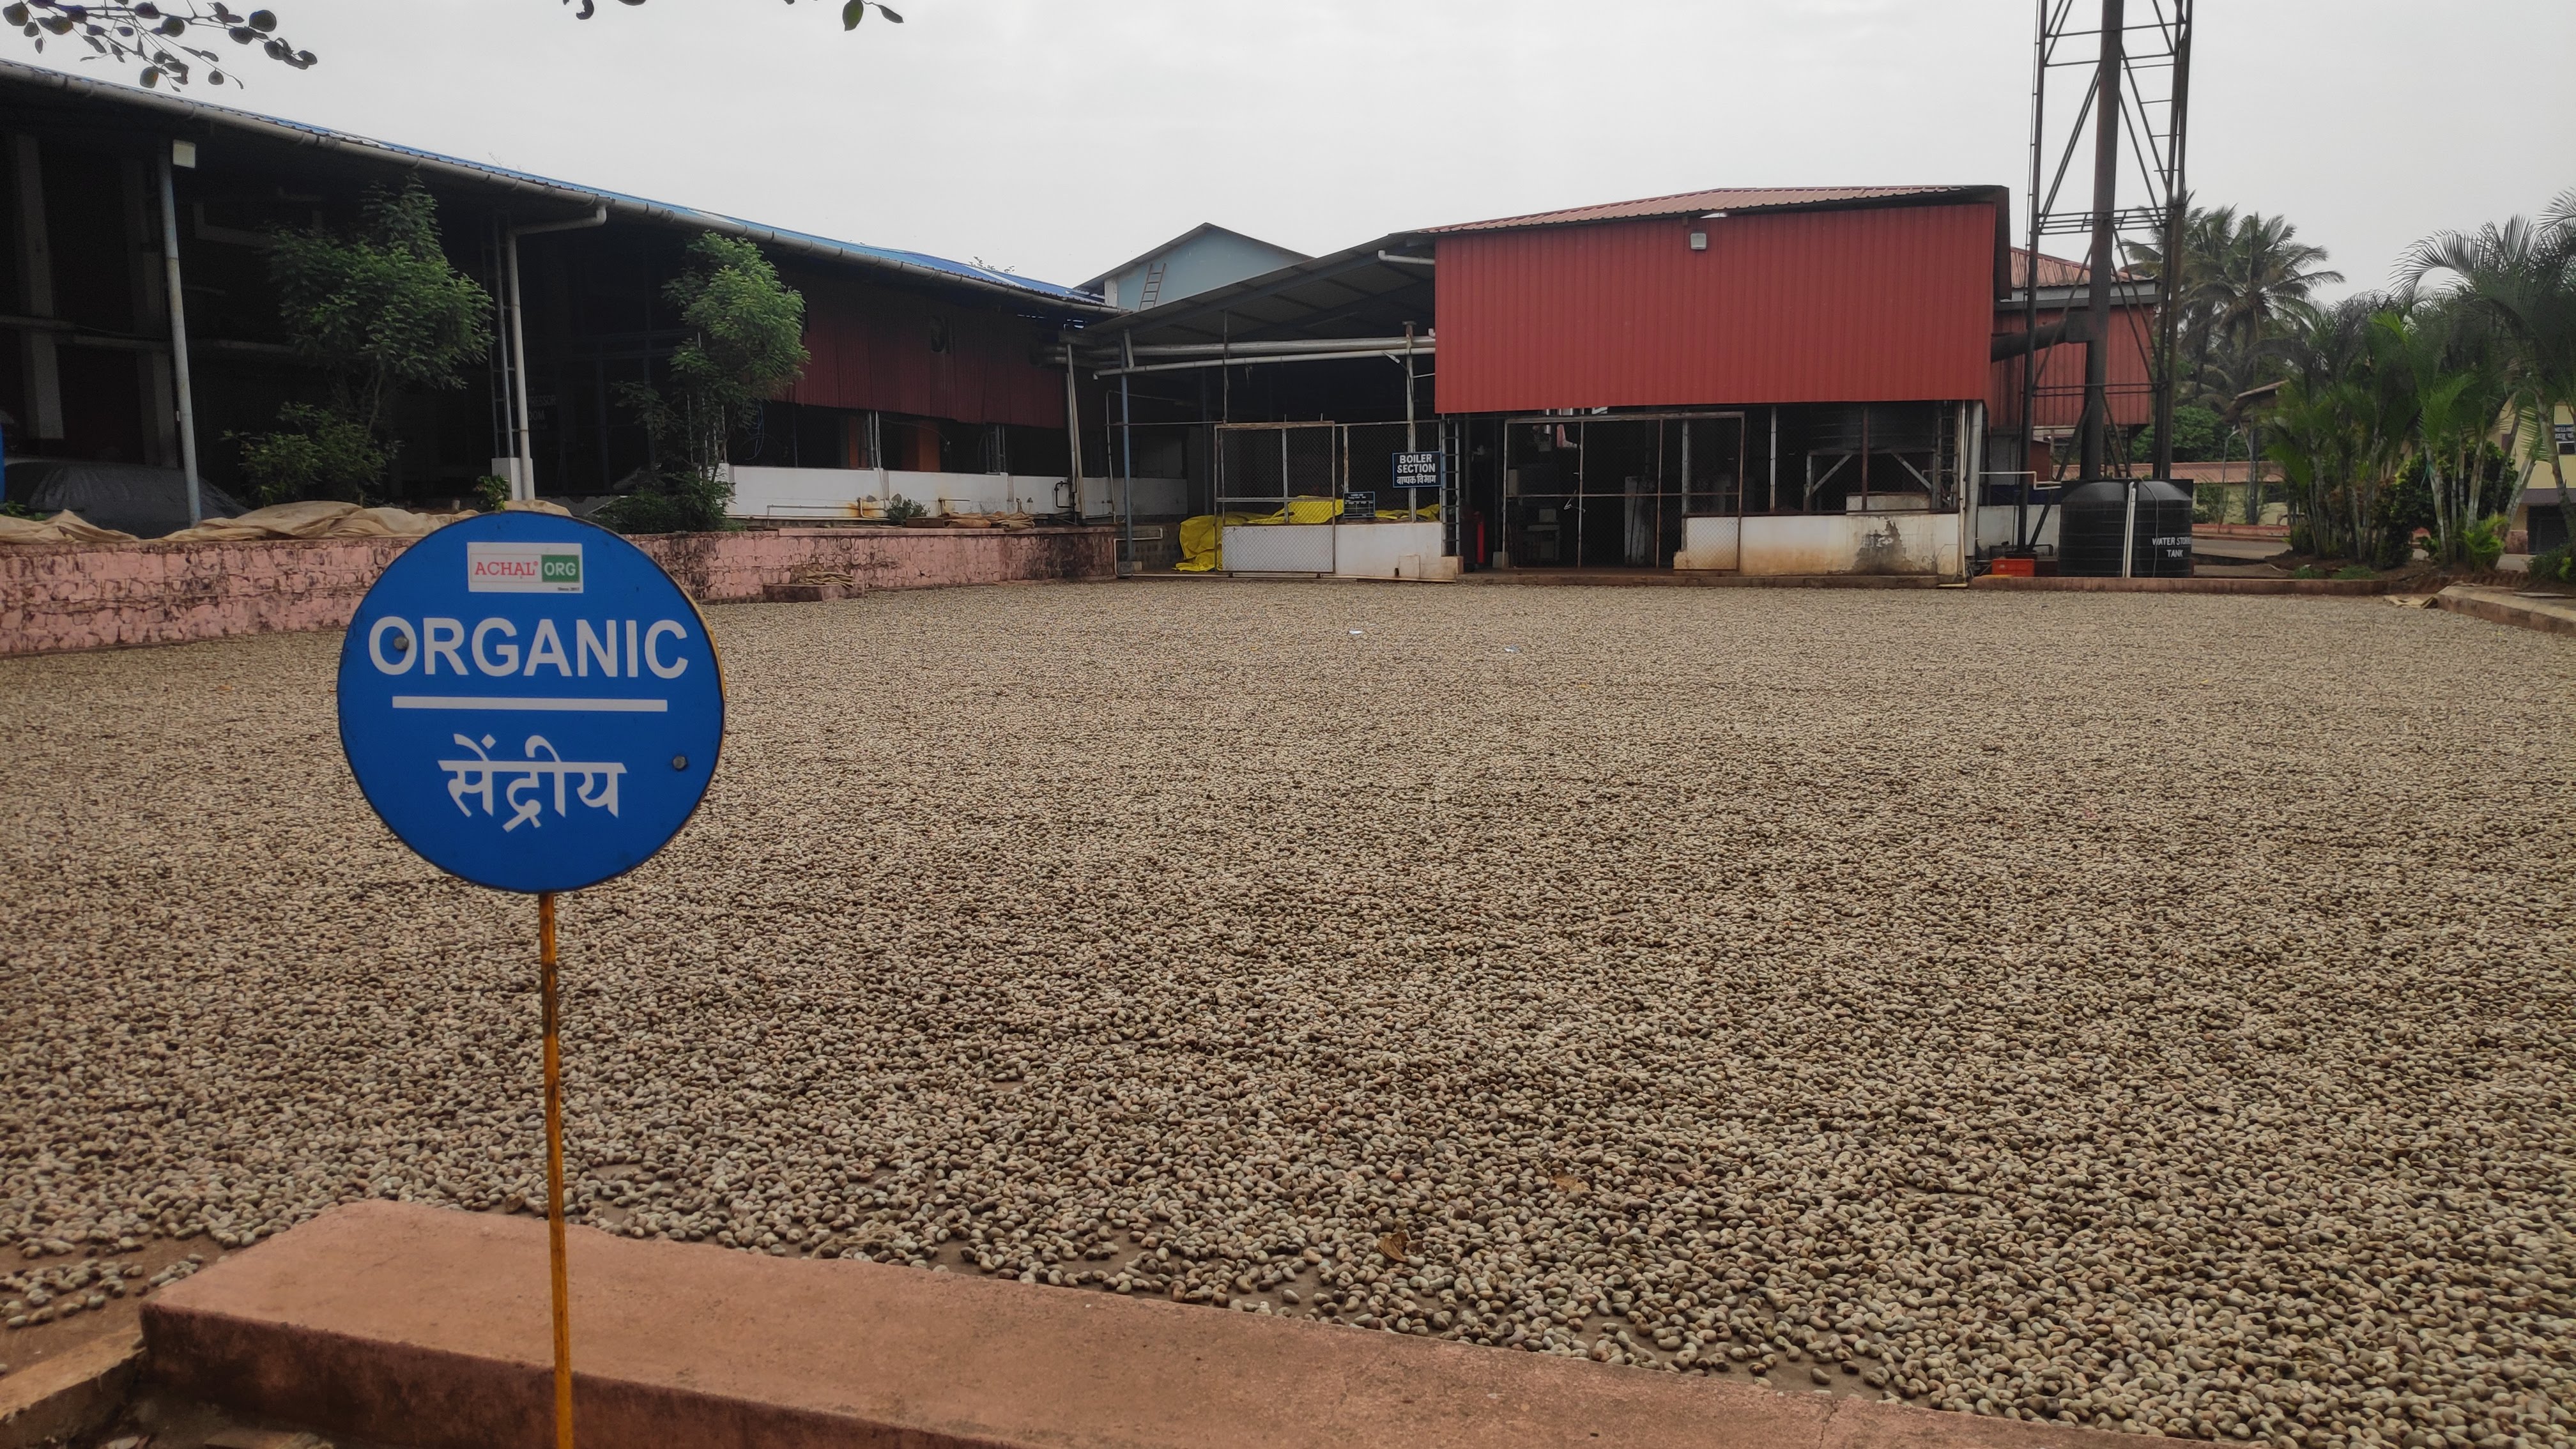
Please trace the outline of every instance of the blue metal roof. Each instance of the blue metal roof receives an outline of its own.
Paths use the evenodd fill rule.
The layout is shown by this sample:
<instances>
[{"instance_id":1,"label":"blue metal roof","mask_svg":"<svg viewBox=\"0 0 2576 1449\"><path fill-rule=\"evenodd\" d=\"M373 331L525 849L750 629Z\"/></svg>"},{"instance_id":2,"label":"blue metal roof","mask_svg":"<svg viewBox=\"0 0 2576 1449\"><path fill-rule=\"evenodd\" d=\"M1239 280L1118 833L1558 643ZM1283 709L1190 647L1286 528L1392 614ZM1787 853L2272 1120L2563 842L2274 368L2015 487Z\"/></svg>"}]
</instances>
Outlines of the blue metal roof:
<instances>
[{"instance_id":1,"label":"blue metal roof","mask_svg":"<svg viewBox=\"0 0 2576 1449\"><path fill-rule=\"evenodd\" d=\"M499 166L381 141L326 127L0 59L0 83L19 83L190 118L208 125L269 133L273 139L298 140L333 150L354 151L434 169L462 182L482 181L516 193L538 192L554 200L604 205L628 217L743 236L809 256L902 272L929 279L944 278L981 290L1015 293L1084 311L1107 310L1098 294L919 252L854 243L604 189L560 181Z\"/></svg>"}]
</instances>

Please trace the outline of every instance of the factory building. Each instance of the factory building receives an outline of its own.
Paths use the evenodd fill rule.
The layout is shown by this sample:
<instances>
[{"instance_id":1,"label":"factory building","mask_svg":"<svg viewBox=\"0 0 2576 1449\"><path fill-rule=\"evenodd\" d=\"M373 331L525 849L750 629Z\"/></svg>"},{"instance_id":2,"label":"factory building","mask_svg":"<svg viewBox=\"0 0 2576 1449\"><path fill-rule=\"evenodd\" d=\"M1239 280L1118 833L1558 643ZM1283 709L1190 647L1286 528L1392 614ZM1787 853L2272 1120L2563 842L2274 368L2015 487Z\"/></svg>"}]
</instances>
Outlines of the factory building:
<instances>
[{"instance_id":1,"label":"factory building","mask_svg":"<svg viewBox=\"0 0 2576 1449\"><path fill-rule=\"evenodd\" d=\"M1221 520L1224 570L1383 574L1471 569L1675 569L1777 575L1866 572L1958 576L1979 556L2048 540L2057 446L2080 413L2081 327L2065 321L2084 268L2043 256L2036 271L2008 242L2010 196L1998 186L1721 189L1427 229L1377 239L1092 325L1071 340L1076 368L1107 387L1093 404L1121 503L1133 502L1141 563L1182 512ZM2131 429L2146 422L2150 288L2123 278L2117 303L2114 419ZM1436 521L1396 481L1396 455L1438 452L1447 471ZM1312 500L1359 499L1335 518Z\"/></svg>"},{"instance_id":2,"label":"factory building","mask_svg":"<svg viewBox=\"0 0 2576 1449\"><path fill-rule=\"evenodd\" d=\"M9 205L0 256L0 409L10 457L72 459L178 471L185 425L206 481L240 493L240 438L275 428L282 403L318 400L325 381L284 336L266 259L279 231L349 228L369 190L418 181L437 199L441 241L451 263L493 298L491 358L463 387L399 396L392 427L399 446L379 497L443 507L492 475L580 509L631 487L651 448L624 390L657 381L685 334L662 289L684 266L683 245L704 231L754 240L805 299L809 363L801 380L732 445L738 506L755 518L845 520L878 513L896 495L954 511L1052 513L1072 506L1067 375L1044 356L1066 330L1116 315L1094 295L943 258L825 238L17 63L0 62L0 161Z\"/></svg>"}]
</instances>

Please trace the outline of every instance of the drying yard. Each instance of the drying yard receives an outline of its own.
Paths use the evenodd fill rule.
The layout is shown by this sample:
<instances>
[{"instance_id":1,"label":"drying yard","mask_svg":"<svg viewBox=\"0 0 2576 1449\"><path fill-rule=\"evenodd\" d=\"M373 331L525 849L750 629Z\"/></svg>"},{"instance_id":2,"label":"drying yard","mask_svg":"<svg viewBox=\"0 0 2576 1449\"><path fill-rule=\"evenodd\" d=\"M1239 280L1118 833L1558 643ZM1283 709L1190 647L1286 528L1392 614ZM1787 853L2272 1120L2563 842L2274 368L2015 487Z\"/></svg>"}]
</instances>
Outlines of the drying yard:
<instances>
[{"instance_id":1,"label":"drying yard","mask_svg":"<svg viewBox=\"0 0 2576 1449\"><path fill-rule=\"evenodd\" d=\"M849 1253L1674 1370L2168 1434L2292 1444L2569 1445L2576 1398L2576 975L2576 651L2564 640L2362 599L1133 584L949 591L716 610L734 726L706 808L663 857L564 904L570 1141L582 1221L779 1253ZM120 1237L248 1242L358 1195L517 1211L542 1191L531 904L437 878L375 823L340 762L329 692L337 635L1 662L0 1218L12 1322L64 1308L32 1275Z\"/></svg>"}]
</instances>

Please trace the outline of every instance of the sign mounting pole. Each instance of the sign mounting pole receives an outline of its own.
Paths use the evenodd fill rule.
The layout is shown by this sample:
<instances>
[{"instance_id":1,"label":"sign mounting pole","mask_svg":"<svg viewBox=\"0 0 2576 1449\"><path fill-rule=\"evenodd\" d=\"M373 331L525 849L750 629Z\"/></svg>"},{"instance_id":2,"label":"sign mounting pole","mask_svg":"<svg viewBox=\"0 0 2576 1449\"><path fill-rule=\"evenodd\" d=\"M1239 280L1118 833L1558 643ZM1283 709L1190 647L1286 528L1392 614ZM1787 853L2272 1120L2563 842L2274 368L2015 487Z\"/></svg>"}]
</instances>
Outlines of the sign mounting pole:
<instances>
[{"instance_id":1,"label":"sign mounting pole","mask_svg":"<svg viewBox=\"0 0 2576 1449\"><path fill-rule=\"evenodd\" d=\"M566 1257L558 991L558 961L555 924L555 891L538 893L538 911L541 976L544 1109L547 1146L549 1242L551 1281L555 1437L557 1449L574 1449L568 1281Z\"/></svg>"}]
</instances>

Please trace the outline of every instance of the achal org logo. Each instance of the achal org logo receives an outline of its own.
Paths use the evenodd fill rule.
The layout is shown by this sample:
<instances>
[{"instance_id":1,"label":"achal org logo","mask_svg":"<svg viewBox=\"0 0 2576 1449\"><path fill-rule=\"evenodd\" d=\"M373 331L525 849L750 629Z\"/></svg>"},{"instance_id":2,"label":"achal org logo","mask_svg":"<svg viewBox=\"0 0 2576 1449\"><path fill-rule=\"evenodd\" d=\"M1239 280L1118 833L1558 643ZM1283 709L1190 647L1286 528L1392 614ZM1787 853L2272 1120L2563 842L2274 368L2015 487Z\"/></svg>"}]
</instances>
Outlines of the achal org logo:
<instances>
[{"instance_id":1,"label":"achal org logo","mask_svg":"<svg viewBox=\"0 0 2576 1449\"><path fill-rule=\"evenodd\" d=\"M577 594L584 591L582 546L574 542L472 542L467 545L467 583L470 592L554 593Z\"/></svg>"}]
</instances>

